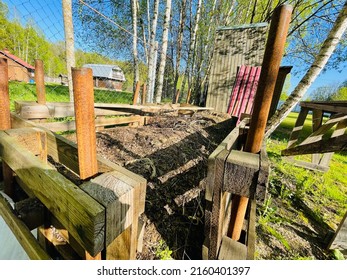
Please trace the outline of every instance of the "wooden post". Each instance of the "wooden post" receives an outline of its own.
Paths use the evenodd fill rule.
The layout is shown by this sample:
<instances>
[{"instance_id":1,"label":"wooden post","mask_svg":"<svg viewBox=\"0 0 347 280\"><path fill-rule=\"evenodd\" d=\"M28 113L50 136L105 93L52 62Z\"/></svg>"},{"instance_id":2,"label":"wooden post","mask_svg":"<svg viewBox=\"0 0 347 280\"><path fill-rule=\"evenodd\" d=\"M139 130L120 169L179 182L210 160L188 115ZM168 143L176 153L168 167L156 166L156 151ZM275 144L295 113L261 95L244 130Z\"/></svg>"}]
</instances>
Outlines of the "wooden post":
<instances>
[{"instance_id":1,"label":"wooden post","mask_svg":"<svg viewBox=\"0 0 347 280\"><path fill-rule=\"evenodd\" d=\"M262 65L262 70L260 76L260 82L258 86L254 102L254 107L249 130L244 150L245 152L256 153L260 151L264 135L273 95L286 40L292 13L292 7L289 5L282 5L275 9L271 22L269 33ZM233 240L239 240L248 203L248 198L243 196L235 195L232 203L236 209L232 211L231 216L229 232Z\"/></svg>"},{"instance_id":2,"label":"wooden post","mask_svg":"<svg viewBox=\"0 0 347 280\"><path fill-rule=\"evenodd\" d=\"M8 82L8 66L7 59L3 58L0 58L0 130L5 130L11 128L10 105L9 91ZM12 198L13 198L14 194L13 185L13 173L10 167L3 161L2 164L2 169L4 184L4 192Z\"/></svg>"},{"instance_id":3,"label":"wooden post","mask_svg":"<svg viewBox=\"0 0 347 280\"><path fill-rule=\"evenodd\" d=\"M140 82L138 81L137 80L135 90L133 98L133 105L136 105L138 101L140 88Z\"/></svg>"},{"instance_id":4,"label":"wooden post","mask_svg":"<svg viewBox=\"0 0 347 280\"><path fill-rule=\"evenodd\" d=\"M78 151L79 170L80 178L85 179L96 175L98 171L96 149L95 117L94 114L94 100L93 79L92 70L88 68L72 68L73 85L74 93L74 103L76 123L76 128Z\"/></svg>"},{"instance_id":5,"label":"wooden post","mask_svg":"<svg viewBox=\"0 0 347 280\"><path fill-rule=\"evenodd\" d=\"M38 104L42 104L45 105L46 103L46 96L44 80L44 68L43 61L38 59L36 59L35 62L35 79L37 96L37 100Z\"/></svg>"},{"instance_id":6,"label":"wooden post","mask_svg":"<svg viewBox=\"0 0 347 280\"><path fill-rule=\"evenodd\" d=\"M146 98L145 100L146 96L146 89L147 91L146 87L146 83L144 83L143 86L142 92L142 96L141 105L144 105L146 102Z\"/></svg>"},{"instance_id":7,"label":"wooden post","mask_svg":"<svg viewBox=\"0 0 347 280\"><path fill-rule=\"evenodd\" d=\"M9 129L11 128L10 109L9 88L8 85L8 68L7 59L3 58L0 58L0 130L4 130Z\"/></svg>"}]
</instances>

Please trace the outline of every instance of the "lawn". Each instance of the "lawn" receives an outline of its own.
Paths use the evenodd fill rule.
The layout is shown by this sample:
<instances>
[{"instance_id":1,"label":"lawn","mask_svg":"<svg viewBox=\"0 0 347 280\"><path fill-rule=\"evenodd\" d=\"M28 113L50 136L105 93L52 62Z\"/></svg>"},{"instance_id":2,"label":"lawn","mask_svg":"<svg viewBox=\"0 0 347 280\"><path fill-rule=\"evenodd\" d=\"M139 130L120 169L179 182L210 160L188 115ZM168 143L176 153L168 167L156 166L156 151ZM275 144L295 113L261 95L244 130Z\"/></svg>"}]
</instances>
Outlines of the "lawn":
<instances>
[{"instance_id":1,"label":"lawn","mask_svg":"<svg viewBox=\"0 0 347 280\"><path fill-rule=\"evenodd\" d=\"M326 172L314 171L299 167L281 155L281 151L286 148L291 130L294 126L298 113L291 113L267 141L267 150L271 163L271 168L268 198L259 209L258 231L261 236L265 231L267 236L273 238L280 243L276 257L269 252L260 252L259 258L310 259L322 258L327 259L331 258L330 252L326 250L326 246L332 233L336 230L347 210L347 177L345 176L347 167L347 152L341 152L335 153L330 163L330 169ZM311 133L311 116L308 116L303 128L303 138ZM300 159L308 160L310 156L300 156ZM260 243L260 247L266 250L266 245ZM311 248L317 245L316 252ZM307 246L306 250L298 249ZM311 244L305 245L305 241Z\"/></svg>"},{"instance_id":2,"label":"lawn","mask_svg":"<svg viewBox=\"0 0 347 280\"><path fill-rule=\"evenodd\" d=\"M28 83L11 81L9 84L9 90L11 105L11 110L14 110L14 101L37 101L36 92L36 85ZM96 103L119 103L128 104L132 103L133 94L129 92L121 92L108 90L98 89L94 89L94 98ZM68 87L62 85L54 84L45 84L46 94L46 98L47 102L69 102L69 96Z\"/></svg>"}]
</instances>

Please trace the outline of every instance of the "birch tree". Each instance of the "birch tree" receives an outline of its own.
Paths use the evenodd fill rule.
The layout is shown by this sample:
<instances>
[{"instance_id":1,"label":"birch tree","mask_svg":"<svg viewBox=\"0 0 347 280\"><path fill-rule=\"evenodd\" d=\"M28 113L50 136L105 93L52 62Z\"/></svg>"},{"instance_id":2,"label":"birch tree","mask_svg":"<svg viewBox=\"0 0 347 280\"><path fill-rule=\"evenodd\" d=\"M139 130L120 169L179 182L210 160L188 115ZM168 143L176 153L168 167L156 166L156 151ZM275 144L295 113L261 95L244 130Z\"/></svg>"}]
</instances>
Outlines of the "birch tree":
<instances>
[{"instance_id":1,"label":"birch tree","mask_svg":"<svg viewBox=\"0 0 347 280\"><path fill-rule=\"evenodd\" d=\"M132 0L132 16L133 36L133 61L134 73L134 77L133 90L135 90L136 84L139 80L139 65L138 60L137 41L138 36L137 33L137 0Z\"/></svg>"},{"instance_id":2,"label":"birch tree","mask_svg":"<svg viewBox=\"0 0 347 280\"><path fill-rule=\"evenodd\" d=\"M198 0L196 11L195 21L193 30L192 30L187 59L187 64L181 88L180 92L181 91L182 93L185 87L186 81L188 78L188 86L190 86L189 75L189 73L193 58L194 54L194 50L196 45L196 38L199 26L201 9L202 5L202 0Z\"/></svg>"},{"instance_id":3,"label":"birch tree","mask_svg":"<svg viewBox=\"0 0 347 280\"><path fill-rule=\"evenodd\" d=\"M155 64L156 56L156 36L157 26L158 16L159 4L160 0L155 0L154 2L154 6L152 24L151 34L150 41L150 47L148 63L148 80L147 95L146 99L147 103L152 103L153 101L153 97L155 82L155 76L156 62Z\"/></svg>"},{"instance_id":4,"label":"birch tree","mask_svg":"<svg viewBox=\"0 0 347 280\"><path fill-rule=\"evenodd\" d=\"M176 93L177 89L177 83L178 83L180 67L181 63L182 47L184 31L184 28L186 16L186 0L182 0L181 3L180 12L179 23L177 41L176 61L174 73L174 88L173 92Z\"/></svg>"},{"instance_id":5,"label":"birch tree","mask_svg":"<svg viewBox=\"0 0 347 280\"><path fill-rule=\"evenodd\" d=\"M162 45L161 55L159 68L158 73L158 83L156 95L156 102L158 103L162 102L161 101L163 86L164 76L166 61L167 52L168 44L168 38L170 21L171 5L171 0L167 0L166 2L166 6L163 30Z\"/></svg>"},{"instance_id":6,"label":"birch tree","mask_svg":"<svg viewBox=\"0 0 347 280\"><path fill-rule=\"evenodd\" d=\"M339 14L333 26L314 61L306 73L287 100L285 102L269 121L266 130L265 137L268 137L288 115L297 104L304 95L323 69L336 48L342 37L347 28L347 1L346 1Z\"/></svg>"}]
</instances>

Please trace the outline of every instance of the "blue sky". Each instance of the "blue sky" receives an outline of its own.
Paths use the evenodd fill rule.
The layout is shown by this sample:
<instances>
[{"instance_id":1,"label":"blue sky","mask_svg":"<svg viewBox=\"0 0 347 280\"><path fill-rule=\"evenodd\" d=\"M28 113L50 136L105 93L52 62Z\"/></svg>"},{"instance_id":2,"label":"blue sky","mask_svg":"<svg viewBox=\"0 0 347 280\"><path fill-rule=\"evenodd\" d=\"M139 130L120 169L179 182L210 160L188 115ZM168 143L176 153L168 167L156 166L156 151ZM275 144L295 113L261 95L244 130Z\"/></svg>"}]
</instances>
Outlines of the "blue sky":
<instances>
[{"instance_id":1,"label":"blue sky","mask_svg":"<svg viewBox=\"0 0 347 280\"><path fill-rule=\"evenodd\" d=\"M25 18L24 23L22 20L22 24L25 24L25 20L32 18L44 33L47 39L53 42L64 40L64 33L62 15L62 5L61 0L32 0L28 1L18 0L1 0L9 6L10 17ZM328 70L321 74L312 85L307 94L309 94L318 87L322 86L342 83L345 80L347 80L347 70L345 70L341 72L334 70ZM289 94L294 89L304 74L304 73L293 75L291 75ZM285 58L281 65L291 65L286 63ZM78 42L75 42L77 48L79 47ZM347 69L347 63L345 65L345 69Z\"/></svg>"}]
</instances>

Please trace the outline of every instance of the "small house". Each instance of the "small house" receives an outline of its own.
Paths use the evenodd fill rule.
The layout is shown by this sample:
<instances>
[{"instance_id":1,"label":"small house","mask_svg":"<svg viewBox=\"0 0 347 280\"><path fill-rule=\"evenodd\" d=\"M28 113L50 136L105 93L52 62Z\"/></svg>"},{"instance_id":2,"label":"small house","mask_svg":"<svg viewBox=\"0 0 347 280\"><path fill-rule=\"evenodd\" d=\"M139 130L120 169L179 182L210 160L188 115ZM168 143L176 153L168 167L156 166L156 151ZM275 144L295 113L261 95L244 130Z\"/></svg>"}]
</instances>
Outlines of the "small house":
<instances>
[{"instance_id":1,"label":"small house","mask_svg":"<svg viewBox=\"0 0 347 280\"><path fill-rule=\"evenodd\" d=\"M6 58L8 62L8 72L9 80L12 81L30 82L30 81L34 80L34 76L35 68L31 65L20 58L12 54L6 49L4 50L0 50L0 58Z\"/></svg>"},{"instance_id":2,"label":"small house","mask_svg":"<svg viewBox=\"0 0 347 280\"><path fill-rule=\"evenodd\" d=\"M115 65L95 64L85 64L83 67L92 69L93 73L94 86L98 88L105 88L120 91L122 90L123 83L126 81L125 76L121 68Z\"/></svg>"}]
</instances>

